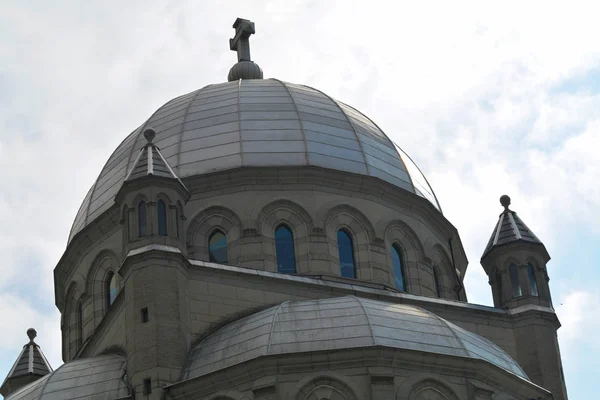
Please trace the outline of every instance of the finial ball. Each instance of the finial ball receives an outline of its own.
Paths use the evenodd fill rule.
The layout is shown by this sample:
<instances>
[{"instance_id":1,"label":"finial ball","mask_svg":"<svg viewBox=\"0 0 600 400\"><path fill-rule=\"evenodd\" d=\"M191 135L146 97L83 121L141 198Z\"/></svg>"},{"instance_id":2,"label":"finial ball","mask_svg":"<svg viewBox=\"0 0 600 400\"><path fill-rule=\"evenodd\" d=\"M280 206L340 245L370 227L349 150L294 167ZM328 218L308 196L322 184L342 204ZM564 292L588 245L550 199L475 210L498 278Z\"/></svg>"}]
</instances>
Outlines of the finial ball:
<instances>
[{"instance_id":1,"label":"finial ball","mask_svg":"<svg viewBox=\"0 0 600 400\"><path fill-rule=\"evenodd\" d=\"M500 197L500 201L501 205L507 209L510 204L511 204L511 200L509 196L507 195L503 195Z\"/></svg>"},{"instance_id":2,"label":"finial ball","mask_svg":"<svg viewBox=\"0 0 600 400\"><path fill-rule=\"evenodd\" d=\"M155 138L156 134L155 130L151 128L147 128L144 132L144 137L147 139L148 143L152 143L153 139Z\"/></svg>"},{"instance_id":3,"label":"finial ball","mask_svg":"<svg viewBox=\"0 0 600 400\"><path fill-rule=\"evenodd\" d=\"M37 335L37 334L36 330L33 328L29 328L27 331L27 335L29 338L32 342Z\"/></svg>"}]
</instances>

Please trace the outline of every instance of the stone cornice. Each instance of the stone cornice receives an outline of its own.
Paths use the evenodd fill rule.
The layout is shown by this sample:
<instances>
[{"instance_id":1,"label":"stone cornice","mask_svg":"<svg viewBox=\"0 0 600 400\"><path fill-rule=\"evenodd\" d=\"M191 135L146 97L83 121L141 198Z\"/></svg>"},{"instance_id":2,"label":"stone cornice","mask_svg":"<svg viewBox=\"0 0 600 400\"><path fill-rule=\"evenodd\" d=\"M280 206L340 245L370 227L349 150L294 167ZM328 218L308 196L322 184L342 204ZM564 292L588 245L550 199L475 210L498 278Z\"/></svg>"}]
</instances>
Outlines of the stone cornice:
<instances>
[{"instance_id":1,"label":"stone cornice","mask_svg":"<svg viewBox=\"0 0 600 400\"><path fill-rule=\"evenodd\" d=\"M349 348L318 353L299 353L263 356L213 373L168 385L165 389L173 399L182 398L191 394L201 397L228 387L233 382L240 384L254 381L266 376L273 376L287 373L305 374L314 370L336 370L348 368L386 368L420 370L432 374L456 375L478 380L520 398L551 398L550 393L543 388L523 378L485 361L412 350L390 348L379 346L364 348Z\"/></svg>"}]
</instances>

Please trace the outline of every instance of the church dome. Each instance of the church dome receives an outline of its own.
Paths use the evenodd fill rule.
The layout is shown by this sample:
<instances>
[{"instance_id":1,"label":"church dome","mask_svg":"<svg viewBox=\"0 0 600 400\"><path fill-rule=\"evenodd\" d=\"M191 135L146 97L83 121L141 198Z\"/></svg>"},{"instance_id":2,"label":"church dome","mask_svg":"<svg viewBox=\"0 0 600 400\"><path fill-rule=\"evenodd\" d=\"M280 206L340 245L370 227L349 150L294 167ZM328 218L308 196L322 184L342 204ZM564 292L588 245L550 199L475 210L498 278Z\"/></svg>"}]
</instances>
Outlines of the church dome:
<instances>
[{"instance_id":1,"label":"church dome","mask_svg":"<svg viewBox=\"0 0 600 400\"><path fill-rule=\"evenodd\" d=\"M183 379L190 379L201 376L264 356L310 352L317 352L377 346L417 351L485 361L527 380L527 376L518 364L505 352L487 339L463 329L419 307L365 299L353 296L315 300L287 302L241 318L218 329L192 347L183 374Z\"/></svg>"},{"instance_id":2,"label":"church dome","mask_svg":"<svg viewBox=\"0 0 600 400\"><path fill-rule=\"evenodd\" d=\"M283 82L275 79L245 79L224 83L211 85L171 100L161 107L141 126L129 135L114 151L81 205L72 227L69 240L114 204L115 197L133 164L139 151L147 142L142 133L150 126L156 131L155 143L177 175L182 178L243 167L276 167L313 166L343 171L377 178L424 198L442 212L432 189L419 169L406 154L370 119L355 109L311 87Z\"/></svg>"}]
</instances>

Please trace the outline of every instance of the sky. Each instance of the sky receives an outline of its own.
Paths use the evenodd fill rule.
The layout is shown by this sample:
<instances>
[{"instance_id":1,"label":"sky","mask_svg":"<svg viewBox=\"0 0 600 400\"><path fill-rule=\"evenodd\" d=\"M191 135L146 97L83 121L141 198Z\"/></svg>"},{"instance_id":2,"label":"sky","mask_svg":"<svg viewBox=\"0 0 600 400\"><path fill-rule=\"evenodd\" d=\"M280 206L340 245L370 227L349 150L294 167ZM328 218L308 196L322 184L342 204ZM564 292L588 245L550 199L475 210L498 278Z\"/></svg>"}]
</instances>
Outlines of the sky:
<instances>
[{"instance_id":1,"label":"sky","mask_svg":"<svg viewBox=\"0 0 600 400\"><path fill-rule=\"evenodd\" d=\"M552 258L547 267L555 308L562 325L558 335L570 399L594 398L600 365L600 288L600 156L600 27L596 2L510 1L301 1L297 0L243 1L106 1L100 2L3 0L0 9L0 254L0 319L3 323L0 345L0 380L6 375L27 339L25 332L31 325L39 331L37 341L55 369L61 362L60 315L54 305L53 270L66 247L69 230L80 204L109 156L121 141L169 99L212 83L223 82L237 57L227 46L236 16L254 20L257 33L251 39L252 58L262 67L265 76L312 86L364 112L413 158L430 181L446 216L458 229L470 262L465 281L469 302L492 305L490 288L479 260L500 213L499 196L509 194L513 209L546 246Z\"/></svg>"}]
</instances>

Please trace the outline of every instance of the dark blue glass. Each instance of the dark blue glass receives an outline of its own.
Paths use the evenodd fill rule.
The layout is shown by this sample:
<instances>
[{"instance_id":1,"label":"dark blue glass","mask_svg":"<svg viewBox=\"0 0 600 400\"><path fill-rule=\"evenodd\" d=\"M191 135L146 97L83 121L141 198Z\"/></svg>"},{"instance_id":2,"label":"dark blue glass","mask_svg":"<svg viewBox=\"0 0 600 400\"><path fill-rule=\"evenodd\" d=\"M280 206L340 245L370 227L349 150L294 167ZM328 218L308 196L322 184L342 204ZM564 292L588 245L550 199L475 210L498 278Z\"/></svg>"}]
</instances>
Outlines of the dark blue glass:
<instances>
[{"instance_id":1,"label":"dark blue glass","mask_svg":"<svg viewBox=\"0 0 600 400\"><path fill-rule=\"evenodd\" d=\"M537 281L535 273L535 270L532 264L529 263L527 267L528 273L529 282L530 294L535 297L538 297L538 292Z\"/></svg>"},{"instance_id":2,"label":"dark blue glass","mask_svg":"<svg viewBox=\"0 0 600 400\"><path fill-rule=\"evenodd\" d=\"M434 266L433 271L434 282L435 286L436 295L439 299L440 298L442 297L441 292L441 285L440 281L437 267Z\"/></svg>"},{"instance_id":3,"label":"dark blue glass","mask_svg":"<svg viewBox=\"0 0 600 400\"><path fill-rule=\"evenodd\" d=\"M116 298L117 294L117 290L116 279L114 273L111 272L108 277L107 284L107 294L106 292L107 299L107 304L109 308L113 303Z\"/></svg>"},{"instance_id":4,"label":"dark blue glass","mask_svg":"<svg viewBox=\"0 0 600 400\"><path fill-rule=\"evenodd\" d=\"M80 300L77 305L77 311L76 309L77 315L77 337L78 345L82 345L83 331L83 315L82 304L81 300Z\"/></svg>"},{"instance_id":5,"label":"dark blue glass","mask_svg":"<svg viewBox=\"0 0 600 400\"><path fill-rule=\"evenodd\" d=\"M498 302L501 303L504 301L503 287L501 274L500 271L496 271L497 292L498 296Z\"/></svg>"},{"instance_id":6,"label":"dark blue glass","mask_svg":"<svg viewBox=\"0 0 600 400\"><path fill-rule=\"evenodd\" d=\"M292 231L285 225L281 225L276 228L275 233L277 268L278 272L288 274L295 274L296 272L294 240Z\"/></svg>"},{"instance_id":7,"label":"dark blue glass","mask_svg":"<svg viewBox=\"0 0 600 400\"><path fill-rule=\"evenodd\" d=\"M157 203L158 223L158 232L159 236L167 236L167 214L166 205L164 201L160 199Z\"/></svg>"},{"instance_id":8,"label":"dark blue glass","mask_svg":"<svg viewBox=\"0 0 600 400\"><path fill-rule=\"evenodd\" d=\"M139 233L139 237L142 237L147 235L147 209L145 201L141 201L138 206L138 221Z\"/></svg>"},{"instance_id":9,"label":"dark blue glass","mask_svg":"<svg viewBox=\"0 0 600 400\"><path fill-rule=\"evenodd\" d=\"M402 253L398 246L395 243L392 247L392 257L394 273L395 286L398 290L402 291L406 291L406 282L405 278L403 265L402 260Z\"/></svg>"},{"instance_id":10,"label":"dark blue glass","mask_svg":"<svg viewBox=\"0 0 600 400\"><path fill-rule=\"evenodd\" d=\"M342 277L352 278L356 278L356 274L354 257L352 239L349 233L342 229L339 230L337 235L339 255L340 264L341 272Z\"/></svg>"},{"instance_id":11,"label":"dark blue glass","mask_svg":"<svg viewBox=\"0 0 600 400\"><path fill-rule=\"evenodd\" d=\"M512 293L514 298L522 296L522 291L521 289L517 266L514 264L510 264L509 268L510 280L511 278Z\"/></svg>"},{"instance_id":12,"label":"dark blue glass","mask_svg":"<svg viewBox=\"0 0 600 400\"><path fill-rule=\"evenodd\" d=\"M209 261L214 263L227 264L228 262L227 240L226 235L220 231L216 231L209 237Z\"/></svg>"}]
</instances>

